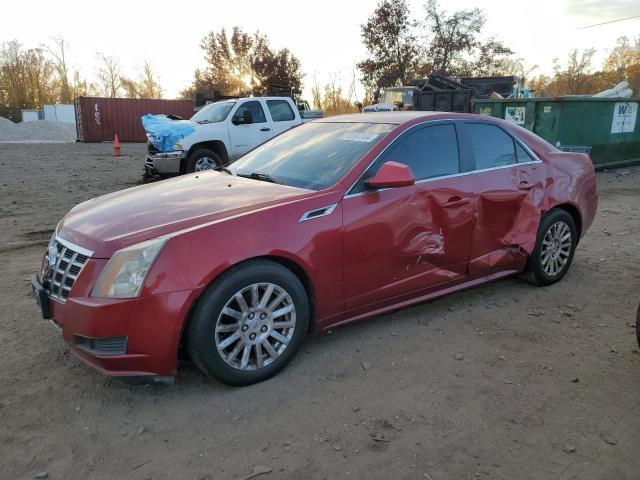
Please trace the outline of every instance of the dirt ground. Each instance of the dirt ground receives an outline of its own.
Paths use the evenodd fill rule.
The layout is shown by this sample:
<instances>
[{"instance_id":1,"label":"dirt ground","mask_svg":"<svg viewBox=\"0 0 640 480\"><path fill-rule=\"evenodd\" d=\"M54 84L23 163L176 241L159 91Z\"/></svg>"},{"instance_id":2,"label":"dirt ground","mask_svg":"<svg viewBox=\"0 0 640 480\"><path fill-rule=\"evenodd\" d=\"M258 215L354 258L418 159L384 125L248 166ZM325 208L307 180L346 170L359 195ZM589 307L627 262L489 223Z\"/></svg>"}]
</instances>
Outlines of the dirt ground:
<instances>
[{"instance_id":1,"label":"dirt ground","mask_svg":"<svg viewBox=\"0 0 640 480\"><path fill-rule=\"evenodd\" d=\"M188 363L181 365L176 385L169 387L132 387L102 376L74 359L50 324L40 319L30 293L29 274L38 268L45 241L61 216L77 202L141 182L143 145L124 145L125 157L113 159L109 145L0 145L0 456L0 479L46 478L55 479L246 479L259 472L258 479L599 479L640 479L640 358L635 341L635 314L640 298L640 167L598 173L600 208L595 223L578 248L572 268L562 283L538 289L511 277L435 301L312 337L290 366L272 380L246 388L229 388L206 378Z\"/></svg>"}]
</instances>

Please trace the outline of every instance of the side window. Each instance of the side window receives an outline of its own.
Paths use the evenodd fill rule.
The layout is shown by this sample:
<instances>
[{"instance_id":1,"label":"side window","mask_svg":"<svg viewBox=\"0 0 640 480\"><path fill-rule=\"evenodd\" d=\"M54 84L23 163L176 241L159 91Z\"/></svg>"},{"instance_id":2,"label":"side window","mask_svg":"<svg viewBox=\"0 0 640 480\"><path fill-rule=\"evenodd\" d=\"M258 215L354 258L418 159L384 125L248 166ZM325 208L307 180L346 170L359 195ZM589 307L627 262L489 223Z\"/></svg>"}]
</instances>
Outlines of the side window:
<instances>
[{"instance_id":1,"label":"side window","mask_svg":"<svg viewBox=\"0 0 640 480\"><path fill-rule=\"evenodd\" d=\"M253 123L262 123L266 122L266 119L264 111L259 101L247 101L240 106L237 111L236 115L242 116L245 111L250 111L253 119Z\"/></svg>"},{"instance_id":2,"label":"side window","mask_svg":"<svg viewBox=\"0 0 640 480\"><path fill-rule=\"evenodd\" d=\"M417 181L435 177L459 173L459 155L456 131L454 124L443 124L433 126L419 127L400 136L376 161L370 168L352 191L352 194L366 190L364 183L366 179L372 177L384 162L393 161L405 164L411 168Z\"/></svg>"},{"instance_id":3,"label":"side window","mask_svg":"<svg viewBox=\"0 0 640 480\"><path fill-rule=\"evenodd\" d=\"M288 102L284 100L267 100L266 102L272 118L274 122L286 121L290 121L295 119L295 115Z\"/></svg>"},{"instance_id":4,"label":"side window","mask_svg":"<svg viewBox=\"0 0 640 480\"><path fill-rule=\"evenodd\" d=\"M533 159L525 149L517 142L515 142L516 154L517 159L517 163L524 163L533 161Z\"/></svg>"},{"instance_id":5,"label":"side window","mask_svg":"<svg viewBox=\"0 0 640 480\"><path fill-rule=\"evenodd\" d=\"M475 123L469 123L466 125L473 151L477 170L485 169L503 166L511 165L516 163L516 156L513 139L501 129L495 125Z\"/></svg>"}]
</instances>

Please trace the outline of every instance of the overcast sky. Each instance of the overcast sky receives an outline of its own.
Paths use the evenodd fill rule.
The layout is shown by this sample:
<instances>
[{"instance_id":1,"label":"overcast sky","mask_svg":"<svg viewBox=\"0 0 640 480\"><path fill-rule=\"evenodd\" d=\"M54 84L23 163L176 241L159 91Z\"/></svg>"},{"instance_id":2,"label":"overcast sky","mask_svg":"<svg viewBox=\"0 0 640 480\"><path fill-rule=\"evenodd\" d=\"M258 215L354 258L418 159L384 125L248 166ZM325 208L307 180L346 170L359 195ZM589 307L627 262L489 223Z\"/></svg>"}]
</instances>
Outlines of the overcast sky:
<instances>
[{"instance_id":1,"label":"overcast sky","mask_svg":"<svg viewBox=\"0 0 640 480\"><path fill-rule=\"evenodd\" d=\"M376 6L377 0L261 1L163 1L146 2L113 0L108 2L81 1L75 2L54 2L50 0L7 1L0 7L3 17L0 41L17 39L29 48L48 42L51 36L62 34L69 45L69 59L90 81L94 75L97 52L118 57L125 74L136 77L145 58L151 62L169 99L191 82L194 69L204 64L199 43L208 31L236 25L251 33L257 30L267 35L275 48L287 47L301 60L307 97L315 74L322 84L330 74L337 75L347 87L356 62L365 56L360 37L360 26ZM539 0L535 2L520 2L493 0L440 0L448 11L479 6L484 9L487 20L483 35L499 37L529 65L540 65L536 74L550 72L553 58L564 59L570 49L598 48L596 62L598 67L619 36L640 37L640 18L581 30L585 26L640 14L640 0ZM424 16L424 0L414 0L410 2L416 20Z\"/></svg>"}]
</instances>

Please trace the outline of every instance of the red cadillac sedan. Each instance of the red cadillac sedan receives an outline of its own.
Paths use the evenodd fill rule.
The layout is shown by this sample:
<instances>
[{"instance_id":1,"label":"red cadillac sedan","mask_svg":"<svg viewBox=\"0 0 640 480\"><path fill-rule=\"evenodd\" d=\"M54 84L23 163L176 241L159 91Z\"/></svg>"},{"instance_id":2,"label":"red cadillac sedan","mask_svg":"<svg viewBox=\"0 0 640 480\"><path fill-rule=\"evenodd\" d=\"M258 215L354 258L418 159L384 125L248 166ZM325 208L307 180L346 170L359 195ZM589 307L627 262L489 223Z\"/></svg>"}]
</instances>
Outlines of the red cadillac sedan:
<instances>
[{"instance_id":1,"label":"red cadillac sedan","mask_svg":"<svg viewBox=\"0 0 640 480\"><path fill-rule=\"evenodd\" d=\"M400 112L349 115L316 120L281 134L219 171L203 172L109 194L77 205L58 223L39 272L31 281L42 315L56 326L75 355L106 374L169 381L175 377L178 352L183 350L207 374L231 385L246 385L273 376L289 362L307 335L517 273L534 285L554 284L566 274L579 241L593 222L597 206L596 177L588 155L562 152L528 131L498 119L465 114L429 112Z\"/></svg>"}]
</instances>

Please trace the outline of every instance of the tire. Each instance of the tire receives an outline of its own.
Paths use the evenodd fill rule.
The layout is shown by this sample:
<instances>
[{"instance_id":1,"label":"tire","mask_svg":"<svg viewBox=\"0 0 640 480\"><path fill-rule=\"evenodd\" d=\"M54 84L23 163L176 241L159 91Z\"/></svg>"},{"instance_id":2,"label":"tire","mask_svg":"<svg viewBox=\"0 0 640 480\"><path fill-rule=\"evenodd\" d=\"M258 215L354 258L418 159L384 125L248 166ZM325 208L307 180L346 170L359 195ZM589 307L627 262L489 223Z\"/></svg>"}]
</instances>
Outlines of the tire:
<instances>
[{"instance_id":1,"label":"tire","mask_svg":"<svg viewBox=\"0 0 640 480\"><path fill-rule=\"evenodd\" d=\"M207 171L223 165L223 162L220 156L212 150L203 148L194 151L188 156L185 165L185 173L192 173L202 171Z\"/></svg>"},{"instance_id":2,"label":"tire","mask_svg":"<svg viewBox=\"0 0 640 480\"><path fill-rule=\"evenodd\" d=\"M638 305L638 312L636 315L636 340L638 343L638 348L640 348L640 305Z\"/></svg>"},{"instance_id":3,"label":"tire","mask_svg":"<svg viewBox=\"0 0 640 480\"><path fill-rule=\"evenodd\" d=\"M204 373L228 385L241 386L252 384L268 379L284 368L300 348L307 333L310 319L309 299L301 282L290 270L274 262L261 260L247 263L232 269L224 274L207 288L197 303L187 327L186 344L192 360ZM239 294L244 300L246 309L236 300ZM256 284L258 294L254 296L252 289ZM288 310L287 313L276 316L272 314Z\"/></svg>"},{"instance_id":4,"label":"tire","mask_svg":"<svg viewBox=\"0 0 640 480\"><path fill-rule=\"evenodd\" d=\"M539 225L535 249L529 257L524 270L521 275L524 280L534 285L541 286L553 284L562 279L571 265L577 244L577 229L572 216L563 209L553 209L543 216ZM570 233L570 239L566 239L566 233ZM560 244L556 243L556 235L560 240ZM556 255L557 251L557 260L553 260Z\"/></svg>"}]
</instances>

